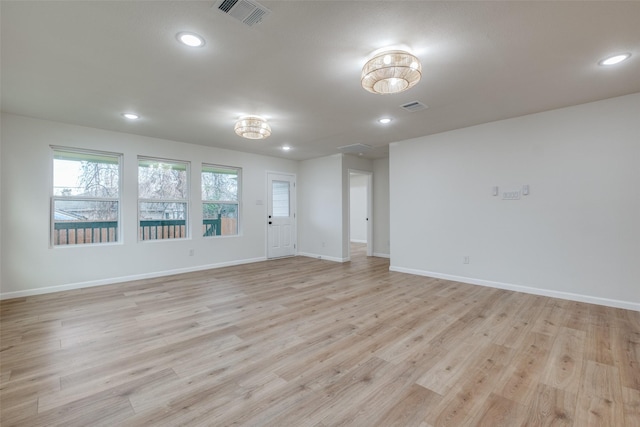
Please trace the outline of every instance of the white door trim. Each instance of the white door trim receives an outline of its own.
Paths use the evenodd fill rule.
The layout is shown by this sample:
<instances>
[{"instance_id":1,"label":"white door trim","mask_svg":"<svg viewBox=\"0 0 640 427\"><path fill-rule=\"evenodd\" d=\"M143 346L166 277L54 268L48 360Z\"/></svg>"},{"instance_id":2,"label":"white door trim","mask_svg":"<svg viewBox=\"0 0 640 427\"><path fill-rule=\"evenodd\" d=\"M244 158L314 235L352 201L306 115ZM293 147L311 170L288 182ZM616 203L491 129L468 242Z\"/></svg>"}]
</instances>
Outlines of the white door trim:
<instances>
[{"instance_id":1,"label":"white door trim","mask_svg":"<svg viewBox=\"0 0 640 427\"><path fill-rule=\"evenodd\" d=\"M292 228L291 237L293 248L292 252L283 256L296 256L298 252L297 245L297 177L295 173L272 171L266 171L266 201L267 199L265 214L265 242L266 246L265 251L267 260L281 257L282 256L273 256L270 249L271 248L270 233L270 223L273 219L268 217L272 214L272 200L269 198L271 193L270 188L274 176L287 177L293 185L290 191L290 204L291 224Z\"/></svg>"}]
</instances>

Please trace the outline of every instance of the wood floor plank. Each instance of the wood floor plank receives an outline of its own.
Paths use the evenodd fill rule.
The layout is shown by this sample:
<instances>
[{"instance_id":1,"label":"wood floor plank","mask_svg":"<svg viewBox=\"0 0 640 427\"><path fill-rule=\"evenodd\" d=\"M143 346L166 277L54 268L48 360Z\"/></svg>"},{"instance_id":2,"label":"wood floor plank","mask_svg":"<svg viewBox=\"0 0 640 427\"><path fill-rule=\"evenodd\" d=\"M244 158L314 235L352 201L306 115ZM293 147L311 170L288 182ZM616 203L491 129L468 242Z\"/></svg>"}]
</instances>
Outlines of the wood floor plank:
<instances>
[{"instance_id":1,"label":"wood floor plank","mask_svg":"<svg viewBox=\"0 0 640 427\"><path fill-rule=\"evenodd\" d=\"M323 408L323 412L327 414L322 420L322 424L334 426L372 425L379 421L390 408L391 402L399 401L406 390L406 384L412 384L418 374L411 364L391 364L386 365L372 376L363 376L362 381L362 391L355 393L349 391L349 395L356 394L357 398L351 405L341 405L338 399L338 405ZM343 377L342 382L348 379L350 383L349 388L354 387L354 382L348 377ZM413 415L418 419L422 417L420 413Z\"/></svg>"},{"instance_id":2,"label":"wood floor plank","mask_svg":"<svg viewBox=\"0 0 640 427\"><path fill-rule=\"evenodd\" d=\"M586 329L587 336L586 337L587 341L585 358L596 362L611 365L615 364L614 359L613 340L610 326L600 326L596 324L590 324Z\"/></svg>"},{"instance_id":3,"label":"wood floor plank","mask_svg":"<svg viewBox=\"0 0 640 427\"><path fill-rule=\"evenodd\" d=\"M560 327L549 357L548 362L549 369L547 369L546 374L542 382L552 387L561 389L575 395L578 393L580 385L580 377L584 360L584 352L585 332L570 328L564 327Z\"/></svg>"},{"instance_id":4,"label":"wood floor plank","mask_svg":"<svg viewBox=\"0 0 640 427\"><path fill-rule=\"evenodd\" d=\"M578 427L586 424L577 424L576 413L580 410L576 407L577 401L576 395L539 383L531 399L527 404L527 413L522 423L517 423L524 426L528 425L537 426L574 426Z\"/></svg>"},{"instance_id":5,"label":"wood floor plank","mask_svg":"<svg viewBox=\"0 0 640 427\"><path fill-rule=\"evenodd\" d=\"M628 426L636 427L640 427L640 391L635 390L624 387L622 387L623 408L624 412L625 421Z\"/></svg>"},{"instance_id":6,"label":"wood floor plank","mask_svg":"<svg viewBox=\"0 0 640 427\"><path fill-rule=\"evenodd\" d=\"M27 424L33 421L26 421L35 419L37 416L38 402L37 397L25 397L16 402L5 401L0 397L0 425L5 426L29 425Z\"/></svg>"},{"instance_id":7,"label":"wood floor plank","mask_svg":"<svg viewBox=\"0 0 640 427\"><path fill-rule=\"evenodd\" d=\"M614 346L615 357L617 362L616 365L620 370L622 382L624 386L640 391L640 329L614 328L612 331Z\"/></svg>"},{"instance_id":8,"label":"wood floor plank","mask_svg":"<svg viewBox=\"0 0 640 427\"><path fill-rule=\"evenodd\" d=\"M510 400L523 404L530 400L545 372L544 371L547 366L547 362L551 349L552 341L550 336L544 334L531 332L525 336L518 356L514 358L514 363L509 366L503 376L503 380L501 389L497 391L498 394Z\"/></svg>"},{"instance_id":9,"label":"wood floor plank","mask_svg":"<svg viewBox=\"0 0 640 427\"><path fill-rule=\"evenodd\" d=\"M576 420L575 425L594 426L629 426L625 420L624 409L623 404L598 397L592 397L585 395L581 395L578 399L578 406L576 412Z\"/></svg>"},{"instance_id":10,"label":"wood floor plank","mask_svg":"<svg viewBox=\"0 0 640 427\"><path fill-rule=\"evenodd\" d=\"M511 361L514 352L506 347L490 343L477 352L478 356L464 361L466 375L458 378L447 394L443 398L442 402L435 409L434 413L426 419L434 425L443 426L457 426L465 424L466 420L473 419L487 398L499 383L500 374Z\"/></svg>"},{"instance_id":11,"label":"wood floor plank","mask_svg":"<svg viewBox=\"0 0 640 427\"><path fill-rule=\"evenodd\" d=\"M353 245L351 262L339 263L302 257L291 258L0 301L0 424L4 426L231 426L456 426L583 426L640 427L640 313L389 271L388 259L366 257L364 245Z\"/></svg>"},{"instance_id":12,"label":"wood floor plank","mask_svg":"<svg viewBox=\"0 0 640 427\"><path fill-rule=\"evenodd\" d=\"M397 403L393 406L373 424L367 424L381 427L393 427L418 426L440 402L443 397L417 384L413 384L398 398Z\"/></svg>"},{"instance_id":13,"label":"wood floor plank","mask_svg":"<svg viewBox=\"0 0 640 427\"><path fill-rule=\"evenodd\" d=\"M518 419L523 409L518 403L499 395L492 393L476 413L475 418L468 425L487 427L509 427L513 426L514 420Z\"/></svg>"}]
</instances>

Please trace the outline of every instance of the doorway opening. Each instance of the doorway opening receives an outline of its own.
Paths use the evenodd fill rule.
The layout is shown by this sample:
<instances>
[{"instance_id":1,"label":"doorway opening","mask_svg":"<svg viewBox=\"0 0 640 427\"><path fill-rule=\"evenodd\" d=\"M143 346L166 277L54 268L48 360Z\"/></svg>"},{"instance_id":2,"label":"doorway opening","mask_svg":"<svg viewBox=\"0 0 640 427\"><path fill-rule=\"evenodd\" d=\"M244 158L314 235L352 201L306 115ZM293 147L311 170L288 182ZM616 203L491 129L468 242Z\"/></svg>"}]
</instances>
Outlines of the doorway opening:
<instances>
[{"instance_id":1,"label":"doorway opening","mask_svg":"<svg viewBox=\"0 0 640 427\"><path fill-rule=\"evenodd\" d=\"M351 258L352 244L359 245L366 245L366 256L372 256L373 252L373 232L372 203L372 186L373 176L372 172L353 170L349 170L349 244L350 252L349 256Z\"/></svg>"}]
</instances>

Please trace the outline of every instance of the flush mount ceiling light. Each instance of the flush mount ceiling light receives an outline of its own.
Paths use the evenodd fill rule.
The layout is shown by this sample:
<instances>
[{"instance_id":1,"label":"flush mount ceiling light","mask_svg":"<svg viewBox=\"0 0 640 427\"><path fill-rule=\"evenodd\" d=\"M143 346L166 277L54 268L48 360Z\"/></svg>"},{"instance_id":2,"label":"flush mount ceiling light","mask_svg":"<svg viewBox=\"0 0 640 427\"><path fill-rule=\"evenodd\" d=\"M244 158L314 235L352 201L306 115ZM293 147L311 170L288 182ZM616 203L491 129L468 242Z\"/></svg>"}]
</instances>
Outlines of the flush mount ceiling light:
<instances>
[{"instance_id":1,"label":"flush mount ceiling light","mask_svg":"<svg viewBox=\"0 0 640 427\"><path fill-rule=\"evenodd\" d=\"M127 119L130 120L135 120L139 118L139 115L132 113L123 113L122 116Z\"/></svg>"},{"instance_id":2,"label":"flush mount ceiling light","mask_svg":"<svg viewBox=\"0 0 640 427\"><path fill-rule=\"evenodd\" d=\"M629 58L632 55L629 53L625 53L623 54L618 54L604 59L598 62L599 65L603 66L614 65L619 63Z\"/></svg>"},{"instance_id":3,"label":"flush mount ceiling light","mask_svg":"<svg viewBox=\"0 0 640 427\"><path fill-rule=\"evenodd\" d=\"M362 69L361 80L362 87L368 91L377 94L391 94L404 91L414 86L420 81L422 68L420 63L417 57L403 50L389 50L377 54L366 63Z\"/></svg>"},{"instance_id":4,"label":"flush mount ceiling light","mask_svg":"<svg viewBox=\"0 0 640 427\"><path fill-rule=\"evenodd\" d=\"M249 139L265 139L271 135L271 129L265 118L257 116L247 116L239 119L236 123L234 128L236 135Z\"/></svg>"},{"instance_id":5,"label":"flush mount ceiling light","mask_svg":"<svg viewBox=\"0 0 640 427\"><path fill-rule=\"evenodd\" d=\"M284 151L288 151L291 150L291 147L287 145L283 145L285 146L282 146L282 150Z\"/></svg>"},{"instance_id":6,"label":"flush mount ceiling light","mask_svg":"<svg viewBox=\"0 0 640 427\"><path fill-rule=\"evenodd\" d=\"M177 40L186 45L190 47L201 47L205 45L205 41L203 37L199 36L198 34L187 32L181 32L176 35Z\"/></svg>"},{"instance_id":7,"label":"flush mount ceiling light","mask_svg":"<svg viewBox=\"0 0 640 427\"><path fill-rule=\"evenodd\" d=\"M384 124L388 124L393 120L390 118L380 118L378 121L379 123Z\"/></svg>"}]
</instances>

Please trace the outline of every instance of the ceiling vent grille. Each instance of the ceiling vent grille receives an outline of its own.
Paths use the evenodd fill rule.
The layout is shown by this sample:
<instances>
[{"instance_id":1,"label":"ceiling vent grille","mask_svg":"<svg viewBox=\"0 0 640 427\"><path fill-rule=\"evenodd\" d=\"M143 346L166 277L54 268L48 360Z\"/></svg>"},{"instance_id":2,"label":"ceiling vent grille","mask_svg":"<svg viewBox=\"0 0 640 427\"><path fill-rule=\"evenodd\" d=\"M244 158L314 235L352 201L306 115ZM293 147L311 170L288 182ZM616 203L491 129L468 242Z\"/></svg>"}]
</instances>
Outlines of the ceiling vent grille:
<instances>
[{"instance_id":1,"label":"ceiling vent grille","mask_svg":"<svg viewBox=\"0 0 640 427\"><path fill-rule=\"evenodd\" d=\"M373 147L365 144L357 143L355 144L339 147L338 148L342 153L349 154L359 154L368 152L374 149L373 148Z\"/></svg>"},{"instance_id":2,"label":"ceiling vent grille","mask_svg":"<svg viewBox=\"0 0 640 427\"><path fill-rule=\"evenodd\" d=\"M415 112L425 110L429 107L428 106L418 101L414 101L400 106L400 108L401 108L409 112Z\"/></svg>"},{"instance_id":3,"label":"ceiling vent grille","mask_svg":"<svg viewBox=\"0 0 640 427\"><path fill-rule=\"evenodd\" d=\"M260 23L264 17L271 13L269 9L254 1L248 0L217 0L213 7L220 12L233 18L249 26L253 26Z\"/></svg>"}]
</instances>

